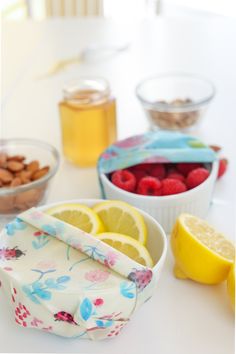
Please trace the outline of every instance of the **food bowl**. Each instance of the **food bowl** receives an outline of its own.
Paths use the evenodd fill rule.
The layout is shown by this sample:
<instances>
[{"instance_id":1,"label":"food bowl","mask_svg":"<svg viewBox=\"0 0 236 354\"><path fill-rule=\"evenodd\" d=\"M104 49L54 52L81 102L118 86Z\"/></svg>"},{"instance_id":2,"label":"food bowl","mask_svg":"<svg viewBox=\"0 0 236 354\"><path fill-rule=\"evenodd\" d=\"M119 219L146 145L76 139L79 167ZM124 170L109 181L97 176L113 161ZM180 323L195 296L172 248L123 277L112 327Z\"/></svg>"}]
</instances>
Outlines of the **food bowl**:
<instances>
[{"instance_id":1,"label":"food bowl","mask_svg":"<svg viewBox=\"0 0 236 354\"><path fill-rule=\"evenodd\" d=\"M104 197L108 199L122 200L132 205L145 211L156 219L162 226L167 233L171 232L173 226L177 217L182 213L189 213L201 217L205 217L209 208L212 197L213 190L218 171L218 161L213 162L209 177L202 183L196 187L183 193L167 196L145 196L127 192L117 187L111 182L106 174L101 174L100 177L102 186L104 193Z\"/></svg>"},{"instance_id":2,"label":"food bowl","mask_svg":"<svg viewBox=\"0 0 236 354\"><path fill-rule=\"evenodd\" d=\"M162 225L145 211L141 207L140 209L136 207L141 215L142 215L146 224L148 231L148 235L147 242L146 246L153 260L154 264L153 271L156 277L156 280L158 280L160 276L162 267L164 263L166 257L167 247L167 240L165 232L163 229ZM72 203L76 203L83 204L89 207L93 206L104 201L103 199L81 199L77 200L68 200L70 201L52 203L48 205L42 206L39 208L43 211L62 204Z\"/></svg>"},{"instance_id":3,"label":"food bowl","mask_svg":"<svg viewBox=\"0 0 236 354\"><path fill-rule=\"evenodd\" d=\"M200 121L213 98L215 94L215 89L213 84L208 80L200 76L177 73L170 73L149 77L140 82L136 88L136 94L147 116L152 129L178 130L185 131L195 125Z\"/></svg>"},{"instance_id":4,"label":"food bowl","mask_svg":"<svg viewBox=\"0 0 236 354\"><path fill-rule=\"evenodd\" d=\"M164 231L157 221L140 209L148 229L148 236L147 247L153 259L155 265L152 269L144 267L117 251L97 239L68 224L62 222L41 212L54 206L66 203L77 203L84 204L90 207L102 201L102 200L85 199L51 204L21 213L16 220L7 225L0 235L0 249L3 255L0 267L0 278L3 290L11 303L16 322L23 327L31 327L66 337L73 337L88 338L94 340L115 337L129 320L134 311L151 297L156 288L166 256L167 248L167 239ZM9 237L8 233L14 231L14 237ZM108 259L112 259L112 263L108 263ZM17 225L21 227L12 227Z\"/></svg>"},{"instance_id":5,"label":"food bowl","mask_svg":"<svg viewBox=\"0 0 236 354\"><path fill-rule=\"evenodd\" d=\"M0 189L0 215L2 220L6 220L20 212L37 205L44 203L48 190L49 184L58 169L59 163L59 153L55 148L47 143L41 141L29 139L2 139L0 142L0 153L8 154L10 156L18 156L23 155L26 159L22 162L27 163L37 160L41 167L47 166L49 170L45 175L35 181L31 181L28 183L17 186L7 186L3 185Z\"/></svg>"}]
</instances>

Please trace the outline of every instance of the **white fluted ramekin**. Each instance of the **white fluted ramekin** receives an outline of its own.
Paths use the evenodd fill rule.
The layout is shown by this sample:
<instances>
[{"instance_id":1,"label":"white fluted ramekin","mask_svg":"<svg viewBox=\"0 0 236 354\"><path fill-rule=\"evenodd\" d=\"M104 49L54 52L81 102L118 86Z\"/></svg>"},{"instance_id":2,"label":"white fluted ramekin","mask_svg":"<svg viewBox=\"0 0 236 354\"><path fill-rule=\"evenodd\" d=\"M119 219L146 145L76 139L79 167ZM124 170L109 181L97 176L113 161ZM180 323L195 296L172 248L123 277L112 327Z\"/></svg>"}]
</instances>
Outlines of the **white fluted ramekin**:
<instances>
[{"instance_id":1,"label":"white fluted ramekin","mask_svg":"<svg viewBox=\"0 0 236 354\"><path fill-rule=\"evenodd\" d=\"M211 201L214 187L218 171L218 161L215 161L212 165L211 171L209 177L201 184L195 188L180 194L165 196L145 196L127 192L115 186L104 173L100 175L101 181L106 199L117 200L121 200L145 211L156 219L162 226L167 233L171 232L173 226L178 216L182 213L189 213L201 217L205 217L208 211Z\"/></svg>"}]
</instances>

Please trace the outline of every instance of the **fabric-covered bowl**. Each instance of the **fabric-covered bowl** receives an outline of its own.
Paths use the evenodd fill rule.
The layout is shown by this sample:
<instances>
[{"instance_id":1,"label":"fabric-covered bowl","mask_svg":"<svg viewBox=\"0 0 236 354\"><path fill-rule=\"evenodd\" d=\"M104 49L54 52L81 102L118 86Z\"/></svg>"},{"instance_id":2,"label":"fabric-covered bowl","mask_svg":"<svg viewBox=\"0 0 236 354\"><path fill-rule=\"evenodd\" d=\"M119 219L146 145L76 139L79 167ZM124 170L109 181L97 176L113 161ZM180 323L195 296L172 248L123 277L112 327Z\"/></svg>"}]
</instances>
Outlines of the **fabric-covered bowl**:
<instances>
[{"instance_id":1,"label":"fabric-covered bowl","mask_svg":"<svg viewBox=\"0 0 236 354\"><path fill-rule=\"evenodd\" d=\"M170 232L176 219L181 213L185 212L194 214L200 217L204 217L208 210L211 201L214 185L217 177L218 167L218 159L215 152L207 145L198 138L177 132L163 131L152 131L139 135L130 137L119 141L109 146L101 155L98 162L98 172L102 196L107 199L121 200L145 211L156 219L162 226L166 232ZM109 174L117 170L128 168L135 165L146 163L194 163L196 162L204 164L210 171L210 176L201 184L195 188L180 194L165 196L148 196L127 192L112 184L108 178Z\"/></svg>"},{"instance_id":2,"label":"fabric-covered bowl","mask_svg":"<svg viewBox=\"0 0 236 354\"><path fill-rule=\"evenodd\" d=\"M115 337L128 321L133 313L146 301L150 298L155 290L166 257L167 241L165 233L157 221L146 213L140 210L145 220L148 230L148 238L147 247L153 259L155 265L152 269L142 266L89 234L44 213L46 209L62 203L57 203L43 207L30 209L21 214L4 228L0 235L0 280L4 291L12 307L12 314L17 324L24 327L30 327L66 337L88 338L94 340ZM75 200L68 203L74 202L84 204L91 207L102 200Z\"/></svg>"}]
</instances>

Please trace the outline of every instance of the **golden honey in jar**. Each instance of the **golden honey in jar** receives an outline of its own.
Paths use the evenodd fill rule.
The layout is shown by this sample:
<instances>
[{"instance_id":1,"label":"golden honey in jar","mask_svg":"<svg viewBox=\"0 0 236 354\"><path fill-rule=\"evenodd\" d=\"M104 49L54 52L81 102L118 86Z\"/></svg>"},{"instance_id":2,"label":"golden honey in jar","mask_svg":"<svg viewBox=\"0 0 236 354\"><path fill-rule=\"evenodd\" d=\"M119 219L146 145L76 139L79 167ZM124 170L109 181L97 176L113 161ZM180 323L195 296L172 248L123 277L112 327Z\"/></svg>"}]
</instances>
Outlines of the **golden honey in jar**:
<instances>
[{"instance_id":1,"label":"golden honey in jar","mask_svg":"<svg viewBox=\"0 0 236 354\"><path fill-rule=\"evenodd\" d=\"M63 150L65 157L73 163L83 167L96 165L97 160L102 151L116 140L116 103L114 97L112 97L109 86L106 80L98 78L81 78L74 83L67 86L64 90L64 97L63 101L59 103L62 136Z\"/></svg>"}]
</instances>

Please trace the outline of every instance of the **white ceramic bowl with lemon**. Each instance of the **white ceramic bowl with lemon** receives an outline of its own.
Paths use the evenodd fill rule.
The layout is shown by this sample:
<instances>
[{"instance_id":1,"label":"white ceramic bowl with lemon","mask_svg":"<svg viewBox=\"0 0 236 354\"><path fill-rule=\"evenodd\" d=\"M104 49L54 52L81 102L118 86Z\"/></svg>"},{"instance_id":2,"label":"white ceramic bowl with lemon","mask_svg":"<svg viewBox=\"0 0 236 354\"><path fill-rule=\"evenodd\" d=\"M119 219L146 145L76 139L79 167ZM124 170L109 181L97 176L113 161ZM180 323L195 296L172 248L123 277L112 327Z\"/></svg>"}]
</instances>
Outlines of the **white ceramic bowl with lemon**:
<instances>
[{"instance_id":1,"label":"white ceramic bowl with lemon","mask_svg":"<svg viewBox=\"0 0 236 354\"><path fill-rule=\"evenodd\" d=\"M41 210L70 223L75 226L78 226L85 231L94 234L94 236L113 246L119 245L117 249L122 245L122 251L138 262L147 266L152 267L156 282L159 279L166 256L167 248L167 240L165 232L159 223L152 217L143 211L132 207L121 201L107 201L96 199L83 199L79 200L71 200L52 204L41 207ZM106 214L113 208L114 215L106 220ZM101 225L101 212L103 221ZM104 229L104 219L106 224ZM79 219L79 225L76 223ZM121 222L118 220L124 220Z\"/></svg>"},{"instance_id":2,"label":"white ceramic bowl with lemon","mask_svg":"<svg viewBox=\"0 0 236 354\"><path fill-rule=\"evenodd\" d=\"M95 340L116 337L125 324L130 320L132 314L153 295L166 257L167 243L166 236L162 228L153 218L123 202L95 200L79 200L59 203L43 206L41 210L33 209L23 213L2 231L0 237L4 252L4 257L1 261L0 272L3 289L12 304L12 313L17 314L16 322L23 327L35 327L33 320L37 315L38 321L38 329L45 330L45 325L49 333L53 333L64 337L83 338ZM24 304L24 311L17 313L18 309L23 309L20 304ZM14 237L9 237L13 231ZM17 262L17 267L11 264ZM9 249L13 255L9 256Z\"/></svg>"},{"instance_id":3,"label":"white ceramic bowl with lemon","mask_svg":"<svg viewBox=\"0 0 236 354\"><path fill-rule=\"evenodd\" d=\"M218 161L215 161L210 169L210 176L202 183L196 187L183 193L166 196L146 196L128 192L114 185L109 179L106 174L101 174L100 177L105 197L106 199L120 200L124 201L138 208L142 209L155 218L162 226L167 233L170 233L178 216L182 213L189 213L201 217L205 217L208 211L212 198L214 186L217 178L218 168Z\"/></svg>"}]
</instances>

